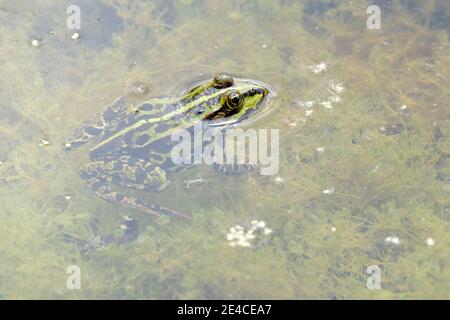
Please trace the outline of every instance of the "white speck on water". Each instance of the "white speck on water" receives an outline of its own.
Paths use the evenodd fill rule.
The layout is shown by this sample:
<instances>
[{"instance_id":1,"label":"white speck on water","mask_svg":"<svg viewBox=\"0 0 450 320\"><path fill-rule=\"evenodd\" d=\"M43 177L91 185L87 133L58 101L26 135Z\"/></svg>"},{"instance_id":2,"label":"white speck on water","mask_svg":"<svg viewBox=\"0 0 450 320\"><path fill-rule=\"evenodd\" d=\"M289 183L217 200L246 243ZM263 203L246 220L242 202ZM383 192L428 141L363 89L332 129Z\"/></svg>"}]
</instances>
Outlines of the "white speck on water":
<instances>
[{"instance_id":1,"label":"white speck on water","mask_svg":"<svg viewBox=\"0 0 450 320\"><path fill-rule=\"evenodd\" d=\"M399 245L401 242L399 238L394 236L390 236L385 239L385 242L391 243L397 245Z\"/></svg>"},{"instance_id":2,"label":"white speck on water","mask_svg":"<svg viewBox=\"0 0 450 320\"><path fill-rule=\"evenodd\" d=\"M319 74L326 71L328 66L327 65L325 62L322 62L316 65L313 65L309 67L312 71L313 73L318 74Z\"/></svg>"},{"instance_id":3,"label":"white speck on water","mask_svg":"<svg viewBox=\"0 0 450 320\"><path fill-rule=\"evenodd\" d=\"M63 198L65 198L65 200L69 201L73 198L69 195L67 195Z\"/></svg>"},{"instance_id":4,"label":"white speck on water","mask_svg":"<svg viewBox=\"0 0 450 320\"><path fill-rule=\"evenodd\" d=\"M336 227L331 227L331 231L334 232L336 232L337 228L336 230Z\"/></svg>"},{"instance_id":5,"label":"white speck on water","mask_svg":"<svg viewBox=\"0 0 450 320\"><path fill-rule=\"evenodd\" d=\"M306 108L310 108L314 106L315 105L315 101L306 101L304 104L304 105Z\"/></svg>"},{"instance_id":6,"label":"white speck on water","mask_svg":"<svg viewBox=\"0 0 450 320\"><path fill-rule=\"evenodd\" d=\"M76 40L80 38L80 34L76 32L72 34L71 38L72 40Z\"/></svg>"},{"instance_id":7,"label":"white speck on water","mask_svg":"<svg viewBox=\"0 0 450 320\"><path fill-rule=\"evenodd\" d=\"M434 246L435 244L434 240L432 238L428 238L427 240L426 238L426 244L429 246Z\"/></svg>"},{"instance_id":8,"label":"white speck on water","mask_svg":"<svg viewBox=\"0 0 450 320\"><path fill-rule=\"evenodd\" d=\"M333 194L335 191L334 187L331 187L331 188L323 190L322 193L325 194Z\"/></svg>"},{"instance_id":9,"label":"white speck on water","mask_svg":"<svg viewBox=\"0 0 450 320\"><path fill-rule=\"evenodd\" d=\"M315 149L317 150L315 151L320 152L324 152L325 151L325 147L319 147Z\"/></svg>"},{"instance_id":10,"label":"white speck on water","mask_svg":"<svg viewBox=\"0 0 450 320\"><path fill-rule=\"evenodd\" d=\"M283 178L282 178L279 176L278 175L275 179L275 182L279 184L280 184L284 182Z\"/></svg>"},{"instance_id":11,"label":"white speck on water","mask_svg":"<svg viewBox=\"0 0 450 320\"><path fill-rule=\"evenodd\" d=\"M41 143L37 145L39 146L37 147L41 147L50 145L50 141L43 139L41 139Z\"/></svg>"},{"instance_id":12,"label":"white speck on water","mask_svg":"<svg viewBox=\"0 0 450 320\"><path fill-rule=\"evenodd\" d=\"M320 104L323 106L327 109L332 109L332 107L333 107L331 102L329 101L324 101Z\"/></svg>"},{"instance_id":13,"label":"white speck on water","mask_svg":"<svg viewBox=\"0 0 450 320\"><path fill-rule=\"evenodd\" d=\"M341 97L336 95L330 97L329 96L328 101L333 103L337 103L341 101Z\"/></svg>"},{"instance_id":14,"label":"white speck on water","mask_svg":"<svg viewBox=\"0 0 450 320\"><path fill-rule=\"evenodd\" d=\"M264 44L261 46L263 49L267 48L267 46L268 45Z\"/></svg>"},{"instance_id":15,"label":"white speck on water","mask_svg":"<svg viewBox=\"0 0 450 320\"><path fill-rule=\"evenodd\" d=\"M403 110L407 109L408 108L407 105L405 105L403 104L400 109Z\"/></svg>"},{"instance_id":16,"label":"white speck on water","mask_svg":"<svg viewBox=\"0 0 450 320\"><path fill-rule=\"evenodd\" d=\"M41 42L37 39L32 39L31 44L33 47L39 47Z\"/></svg>"},{"instance_id":17,"label":"white speck on water","mask_svg":"<svg viewBox=\"0 0 450 320\"><path fill-rule=\"evenodd\" d=\"M202 178L198 178L196 179L188 180L184 180L184 185L185 189L189 189L191 186L192 185L196 185L203 184L207 181Z\"/></svg>"},{"instance_id":18,"label":"white speck on water","mask_svg":"<svg viewBox=\"0 0 450 320\"><path fill-rule=\"evenodd\" d=\"M317 102L313 101L297 101L293 103L294 106L306 108L312 108L315 104Z\"/></svg>"},{"instance_id":19,"label":"white speck on water","mask_svg":"<svg viewBox=\"0 0 450 320\"><path fill-rule=\"evenodd\" d=\"M269 235L274 231L266 227L266 222L257 220L252 220L249 227L245 228L240 225L236 225L230 228L230 232L226 235L226 239L229 245L233 247L239 246L242 247L252 247L253 242L256 242L256 244L261 243L264 237Z\"/></svg>"},{"instance_id":20,"label":"white speck on water","mask_svg":"<svg viewBox=\"0 0 450 320\"><path fill-rule=\"evenodd\" d=\"M337 94L342 93L345 89L342 84L338 83L336 80L332 80L330 83L330 90Z\"/></svg>"},{"instance_id":21,"label":"white speck on water","mask_svg":"<svg viewBox=\"0 0 450 320\"><path fill-rule=\"evenodd\" d=\"M378 170L380 166L378 165L376 165L374 169L369 172L372 173L376 173Z\"/></svg>"},{"instance_id":22,"label":"white speck on water","mask_svg":"<svg viewBox=\"0 0 450 320\"><path fill-rule=\"evenodd\" d=\"M304 114L306 116L311 116L313 114L314 110L306 110Z\"/></svg>"}]
</instances>

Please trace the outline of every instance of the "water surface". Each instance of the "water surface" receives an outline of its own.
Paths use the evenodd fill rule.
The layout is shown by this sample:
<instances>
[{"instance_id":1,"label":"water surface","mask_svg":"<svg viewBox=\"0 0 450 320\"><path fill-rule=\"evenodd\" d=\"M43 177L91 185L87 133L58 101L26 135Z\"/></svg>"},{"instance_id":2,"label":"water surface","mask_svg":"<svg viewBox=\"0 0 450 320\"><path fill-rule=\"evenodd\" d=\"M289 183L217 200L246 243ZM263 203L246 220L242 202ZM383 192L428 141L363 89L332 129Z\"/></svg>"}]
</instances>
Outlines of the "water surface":
<instances>
[{"instance_id":1,"label":"water surface","mask_svg":"<svg viewBox=\"0 0 450 320\"><path fill-rule=\"evenodd\" d=\"M22 1L3 0L0 6L0 277L0 297L6 299L23 298L66 299L120 298L145 299L248 299L449 298L450 286L450 105L450 44L450 6L447 0L423 1L349 1L233 0L220 2L195 0L143 1L132 0ZM224 177L210 170L195 169L176 176L169 190L159 195L145 194L146 198L193 214L193 220L155 219L140 212L105 202L88 189L78 176L78 168L88 159L86 150L66 155L60 145L82 122L124 94L138 102L156 96L170 95L195 80L209 78L220 71L269 83L278 91L270 112L251 126L280 130L280 172L274 176L251 174ZM135 218L139 225L139 238L126 244L112 245L85 253L80 248L80 241L93 241L96 237L119 233L124 216ZM249 226L252 220L263 221L273 232L251 248L230 245L226 238L231 226ZM81 28L78 39L66 25L67 7L74 4L81 8ZM366 8L373 3L381 8L381 30L368 30ZM81 290L69 290L66 285L69 265L79 265L82 275ZM367 267L380 268L381 290L367 288ZM184 180L206 180L186 188Z\"/></svg>"}]
</instances>

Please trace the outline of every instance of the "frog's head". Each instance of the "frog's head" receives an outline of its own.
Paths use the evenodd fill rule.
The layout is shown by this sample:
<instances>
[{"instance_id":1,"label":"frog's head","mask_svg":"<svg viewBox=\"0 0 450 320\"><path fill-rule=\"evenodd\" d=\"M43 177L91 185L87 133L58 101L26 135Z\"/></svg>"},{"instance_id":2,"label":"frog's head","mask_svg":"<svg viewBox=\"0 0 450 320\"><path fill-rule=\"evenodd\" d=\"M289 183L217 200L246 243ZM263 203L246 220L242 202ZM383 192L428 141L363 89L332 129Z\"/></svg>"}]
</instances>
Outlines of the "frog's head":
<instances>
[{"instance_id":1,"label":"frog's head","mask_svg":"<svg viewBox=\"0 0 450 320\"><path fill-rule=\"evenodd\" d=\"M257 81L245 79L233 78L229 75L225 74L219 74L211 81L196 86L185 94L182 100L185 112L195 118L206 122L211 125L218 126L228 124L236 124L250 117L255 113L260 111L267 101L273 92L269 86Z\"/></svg>"}]
</instances>

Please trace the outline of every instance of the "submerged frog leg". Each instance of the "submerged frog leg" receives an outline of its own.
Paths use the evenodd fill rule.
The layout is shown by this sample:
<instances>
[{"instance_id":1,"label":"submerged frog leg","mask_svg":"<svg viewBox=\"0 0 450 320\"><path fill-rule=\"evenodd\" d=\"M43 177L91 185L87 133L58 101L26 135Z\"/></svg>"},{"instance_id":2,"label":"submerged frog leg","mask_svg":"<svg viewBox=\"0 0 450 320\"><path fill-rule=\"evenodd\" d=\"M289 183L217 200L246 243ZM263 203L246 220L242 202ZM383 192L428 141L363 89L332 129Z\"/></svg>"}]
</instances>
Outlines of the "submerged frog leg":
<instances>
[{"instance_id":1,"label":"submerged frog leg","mask_svg":"<svg viewBox=\"0 0 450 320\"><path fill-rule=\"evenodd\" d=\"M88 164L80 171L80 175L87 185L102 198L108 201L113 202L120 203L124 205L156 216L176 216L190 219L188 215L171 209L154 204L150 204L131 196L126 195L113 189L113 185L141 190L158 191L162 191L167 185L164 171L159 167L140 159L134 158L127 156L123 156L116 160L95 161Z\"/></svg>"},{"instance_id":2,"label":"submerged frog leg","mask_svg":"<svg viewBox=\"0 0 450 320\"><path fill-rule=\"evenodd\" d=\"M100 135L103 131L118 115L123 113L127 108L125 103L125 99L121 97L108 107L105 111L97 113L90 119L83 123L82 127L76 130L66 141L63 145L63 148L66 152L75 149L81 146L88 142L92 139Z\"/></svg>"}]
</instances>

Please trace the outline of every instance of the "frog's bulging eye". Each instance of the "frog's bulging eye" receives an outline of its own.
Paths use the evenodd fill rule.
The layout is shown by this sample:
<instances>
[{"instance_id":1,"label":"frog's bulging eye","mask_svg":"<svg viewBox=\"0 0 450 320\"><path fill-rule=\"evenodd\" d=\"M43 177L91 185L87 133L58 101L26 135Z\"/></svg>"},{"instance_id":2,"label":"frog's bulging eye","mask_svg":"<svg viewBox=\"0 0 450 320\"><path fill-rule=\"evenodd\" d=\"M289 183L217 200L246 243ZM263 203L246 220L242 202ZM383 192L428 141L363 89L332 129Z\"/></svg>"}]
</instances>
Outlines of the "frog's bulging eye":
<instances>
[{"instance_id":1,"label":"frog's bulging eye","mask_svg":"<svg viewBox=\"0 0 450 320\"><path fill-rule=\"evenodd\" d=\"M225 103L227 108L233 110L241 108L243 104L243 98L241 94L238 93L240 92L234 91L230 91L232 92L228 93Z\"/></svg>"},{"instance_id":2,"label":"frog's bulging eye","mask_svg":"<svg viewBox=\"0 0 450 320\"><path fill-rule=\"evenodd\" d=\"M233 78L229 75L225 74L220 74L216 76L213 81L213 86L218 89L228 88L232 86L233 86L234 82Z\"/></svg>"}]
</instances>

